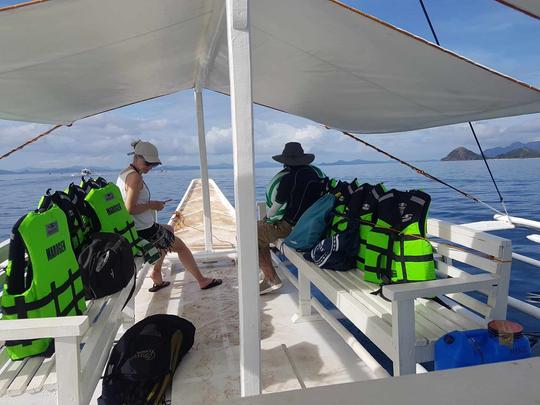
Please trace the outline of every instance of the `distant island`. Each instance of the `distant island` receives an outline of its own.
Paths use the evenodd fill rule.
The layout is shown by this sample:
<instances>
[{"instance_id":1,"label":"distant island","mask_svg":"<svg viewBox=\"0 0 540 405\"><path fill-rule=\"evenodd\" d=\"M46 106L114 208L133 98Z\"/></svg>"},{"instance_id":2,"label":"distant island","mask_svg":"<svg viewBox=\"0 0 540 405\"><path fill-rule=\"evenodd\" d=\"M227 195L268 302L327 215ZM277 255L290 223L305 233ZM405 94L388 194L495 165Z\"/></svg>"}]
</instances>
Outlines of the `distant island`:
<instances>
[{"instance_id":1,"label":"distant island","mask_svg":"<svg viewBox=\"0 0 540 405\"><path fill-rule=\"evenodd\" d=\"M64 173L77 174L81 172L81 167L71 166L73 167L53 168L49 169L45 168L26 168L15 170L0 170L0 174L12 174L55 173ZM341 160L334 162L317 163L317 165L323 166L346 165L368 164L379 163L388 163L381 161L372 161L356 159L356 160L347 161ZM162 165L164 166L159 166L157 170L162 171L197 170L200 169L199 165ZM270 168L274 167L278 168L283 166L282 164L272 161L262 161L255 164L255 168ZM211 164L208 166L210 170L217 169L232 169L234 165L227 163L219 163L215 164ZM93 173L120 171L121 169L105 167L89 167Z\"/></svg>"},{"instance_id":2,"label":"distant island","mask_svg":"<svg viewBox=\"0 0 540 405\"><path fill-rule=\"evenodd\" d=\"M488 149L483 152L485 156L490 159L515 159L540 158L540 141L532 142L524 144L520 142L516 142L506 147L497 147ZM474 152L462 146L451 151L448 155L440 160L445 161L481 160L482 159L481 155Z\"/></svg>"},{"instance_id":3,"label":"distant island","mask_svg":"<svg viewBox=\"0 0 540 405\"><path fill-rule=\"evenodd\" d=\"M355 159L355 160L346 161L342 160L340 160L333 162L326 162L320 163L317 165L324 166L331 166L348 165L369 164L382 163L386 163L388 162L378 161L372 161L359 159Z\"/></svg>"}]
</instances>

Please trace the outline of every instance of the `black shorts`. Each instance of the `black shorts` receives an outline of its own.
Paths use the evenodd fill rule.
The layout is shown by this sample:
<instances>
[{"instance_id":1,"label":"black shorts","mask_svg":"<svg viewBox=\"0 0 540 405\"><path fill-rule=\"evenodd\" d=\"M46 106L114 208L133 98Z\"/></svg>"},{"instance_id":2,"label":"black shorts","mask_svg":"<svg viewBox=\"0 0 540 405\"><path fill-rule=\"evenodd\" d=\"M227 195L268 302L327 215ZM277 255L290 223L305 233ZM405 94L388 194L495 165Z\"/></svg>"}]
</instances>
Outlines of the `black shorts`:
<instances>
[{"instance_id":1,"label":"black shorts","mask_svg":"<svg viewBox=\"0 0 540 405\"><path fill-rule=\"evenodd\" d=\"M137 231L138 235L149 242L155 247L160 250L169 250L172 246L174 242L175 238L175 234L165 227L155 222L151 227L141 230Z\"/></svg>"}]
</instances>

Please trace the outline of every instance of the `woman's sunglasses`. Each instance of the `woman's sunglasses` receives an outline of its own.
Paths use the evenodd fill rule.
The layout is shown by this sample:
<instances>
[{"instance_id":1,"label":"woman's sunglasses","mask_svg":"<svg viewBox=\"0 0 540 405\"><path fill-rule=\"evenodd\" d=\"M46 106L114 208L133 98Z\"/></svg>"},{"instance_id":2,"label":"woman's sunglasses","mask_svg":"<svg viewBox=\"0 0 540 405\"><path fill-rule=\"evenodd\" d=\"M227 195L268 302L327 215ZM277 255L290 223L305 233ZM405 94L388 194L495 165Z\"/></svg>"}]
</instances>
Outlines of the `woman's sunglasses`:
<instances>
[{"instance_id":1,"label":"woman's sunglasses","mask_svg":"<svg viewBox=\"0 0 540 405\"><path fill-rule=\"evenodd\" d=\"M143 157L143 160L144 164L148 167L155 167L159 165L159 163L153 163L147 162Z\"/></svg>"}]
</instances>

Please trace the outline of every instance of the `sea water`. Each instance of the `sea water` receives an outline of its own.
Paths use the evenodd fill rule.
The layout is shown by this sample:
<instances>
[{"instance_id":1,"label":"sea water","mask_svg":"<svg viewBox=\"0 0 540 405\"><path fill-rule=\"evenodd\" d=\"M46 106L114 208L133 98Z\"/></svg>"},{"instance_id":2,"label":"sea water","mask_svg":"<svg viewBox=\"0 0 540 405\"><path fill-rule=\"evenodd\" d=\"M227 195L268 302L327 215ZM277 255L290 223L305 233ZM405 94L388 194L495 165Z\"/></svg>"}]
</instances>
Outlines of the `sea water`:
<instances>
[{"instance_id":1,"label":"sea water","mask_svg":"<svg viewBox=\"0 0 540 405\"><path fill-rule=\"evenodd\" d=\"M420 175L400 163L376 163L372 164L334 166L320 166L328 176L348 180L357 179L361 182L375 183L383 181L387 188L408 189L421 189L432 196L430 217L446 220L458 224L492 219L494 213L482 205L472 201L443 185ZM0 241L8 238L12 226L18 218L35 207L40 197L49 188L53 190L63 189L71 182L78 182L80 178L73 173L12 174L0 175ZM489 160L492 170L511 215L540 221L540 159ZM498 209L502 210L494 186L482 161L444 162L434 161L414 163L420 168L454 186L478 197ZM167 222L192 179L200 176L198 170L161 171L158 167L144 177L151 191L151 198L156 200L173 199L159 215L159 222ZM540 291L540 269L514 260L509 293L519 299L525 299L529 291ZM536 232L531 230L518 229L507 231L498 231L494 233L512 240L514 252L540 260L540 246L528 240L526 236ZM233 169L210 170L210 177L214 179L226 197L234 204ZM256 168L256 192L258 201L263 201L266 184L280 168ZM540 323L509 310L509 318L522 323L527 331L540 331ZM96 173L111 181L116 181L117 172Z\"/></svg>"}]
</instances>

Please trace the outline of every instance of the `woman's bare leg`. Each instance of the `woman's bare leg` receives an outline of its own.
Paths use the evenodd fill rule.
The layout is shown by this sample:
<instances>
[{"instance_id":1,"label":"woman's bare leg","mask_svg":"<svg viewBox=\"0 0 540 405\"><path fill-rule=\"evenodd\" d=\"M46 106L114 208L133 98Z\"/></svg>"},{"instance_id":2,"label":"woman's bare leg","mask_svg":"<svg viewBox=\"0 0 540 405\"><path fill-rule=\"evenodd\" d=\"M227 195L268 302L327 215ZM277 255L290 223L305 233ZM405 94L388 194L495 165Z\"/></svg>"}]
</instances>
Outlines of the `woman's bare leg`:
<instances>
[{"instance_id":1,"label":"woman's bare leg","mask_svg":"<svg viewBox=\"0 0 540 405\"><path fill-rule=\"evenodd\" d=\"M152 280L154 285L158 285L162 283L163 279L161 271L162 271L162 267L165 257L165 253L162 253L160 258L154 265L150 273L150 277Z\"/></svg>"},{"instance_id":2,"label":"woman's bare leg","mask_svg":"<svg viewBox=\"0 0 540 405\"><path fill-rule=\"evenodd\" d=\"M209 285L213 280L212 278L208 278L202 275L194 258L190 250L180 238L176 237L172 247L172 251L176 252L180 261L187 271L191 273L197 281L201 289ZM174 231L172 227L168 225L163 225L172 231Z\"/></svg>"}]
</instances>

